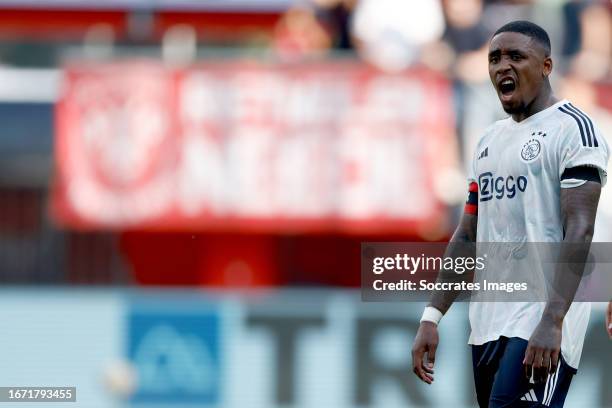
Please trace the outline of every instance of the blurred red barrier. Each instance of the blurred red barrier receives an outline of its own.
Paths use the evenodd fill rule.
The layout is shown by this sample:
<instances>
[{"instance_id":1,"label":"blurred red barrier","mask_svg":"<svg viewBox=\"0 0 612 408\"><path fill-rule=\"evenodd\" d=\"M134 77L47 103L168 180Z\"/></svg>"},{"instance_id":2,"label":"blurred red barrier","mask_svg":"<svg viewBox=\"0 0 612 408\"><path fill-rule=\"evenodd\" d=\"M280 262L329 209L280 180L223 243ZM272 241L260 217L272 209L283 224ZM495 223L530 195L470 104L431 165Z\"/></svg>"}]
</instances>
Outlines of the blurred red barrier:
<instances>
[{"instance_id":1,"label":"blurred red barrier","mask_svg":"<svg viewBox=\"0 0 612 408\"><path fill-rule=\"evenodd\" d=\"M115 38L121 40L130 39L134 34L130 16L133 11L130 7L109 7L91 2L82 2L83 8L76 4L71 7L29 7L25 4L12 7L3 5L0 9L0 38L4 40L9 39L30 39L59 42L69 40L81 41L83 37L94 25L103 24L112 29ZM185 24L193 27L198 38L219 41L247 41L254 35L270 35L282 13L278 11L254 11L250 12L210 10L183 10L159 9L150 12L150 30L146 28L137 34L153 41L161 39L168 28L180 24Z\"/></svg>"},{"instance_id":2,"label":"blurred red barrier","mask_svg":"<svg viewBox=\"0 0 612 408\"><path fill-rule=\"evenodd\" d=\"M143 285L175 285L182 286L191 285L237 287L248 287L278 285L285 283L278 270L278 238L266 235L162 233L151 233L132 231L121 234L121 249L137 283Z\"/></svg>"},{"instance_id":3,"label":"blurred red barrier","mask_svg":"<svg viewBox=\"0 0 612 408\"><path fill-rule=\"evenodd\" d=\"M347 232L364 233L397 232L409 233L445 229L445 208L432 187L434 180L455 164L456 152L450 90L447 80L421 69L391 76L354 62L330 62L288 66L238 62L221 62L171 71L156 63L143 61L102 65L72 65L66 69L62 95L56 111L56 178L53 207L56 221L76 228L91 229L208 230L278 232Z\"/></svg>"}]
</instances>

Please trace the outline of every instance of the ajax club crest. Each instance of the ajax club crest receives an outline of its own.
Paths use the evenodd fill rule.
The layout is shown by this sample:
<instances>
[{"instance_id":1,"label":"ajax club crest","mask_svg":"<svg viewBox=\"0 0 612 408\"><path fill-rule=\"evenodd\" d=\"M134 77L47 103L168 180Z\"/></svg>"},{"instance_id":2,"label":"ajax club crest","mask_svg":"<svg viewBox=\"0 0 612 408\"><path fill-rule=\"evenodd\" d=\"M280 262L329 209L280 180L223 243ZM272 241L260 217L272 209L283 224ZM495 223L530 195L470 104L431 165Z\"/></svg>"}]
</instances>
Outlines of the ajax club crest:
<instances>
[{"instance_id":1,"label":"ajax club crest","mask_svg":"<svg viewBox=\"0 0 612 408\"><path fill-rule=\"evenodd\" d=\"M521 158L526 161L531 161L538 157L541 150L541 146L540 142L536 139L531 139L523 145L521 152Z\"/></svg>"}]
</instances>

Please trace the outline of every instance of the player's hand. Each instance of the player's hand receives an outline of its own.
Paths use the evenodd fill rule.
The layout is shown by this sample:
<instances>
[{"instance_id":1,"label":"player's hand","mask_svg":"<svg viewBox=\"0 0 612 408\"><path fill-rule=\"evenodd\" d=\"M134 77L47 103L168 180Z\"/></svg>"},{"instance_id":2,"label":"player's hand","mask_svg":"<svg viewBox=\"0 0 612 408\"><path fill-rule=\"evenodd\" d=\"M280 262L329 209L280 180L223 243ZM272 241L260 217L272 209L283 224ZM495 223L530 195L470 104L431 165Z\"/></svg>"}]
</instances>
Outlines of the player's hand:
<instances>
[{"instance_id":1,"label":"player's hand","mask_svg":"<svg viewBox=\"0 0 612 408\"><path fill-rule=\"evenodd\" d=\"M606 315L606 324L607 332L609 336L610 339L612 339L612 302L611 300L608 304Z\"/></svg>"},{"instance_id":2,"label":"player's hand","mask_svg":"<svg viewBox=\"0 0 612 408\"><path fill-rule=\"evenodd\" d=\"M435 323L424 321L420 325L415 338L412 350L412 354L413 372L423 381L428 384L431 384L434 380L433 375L434 371L435 355L439 339L437 326ZM427 352L427 361L424 357Z\"/></svg>"},{"instance_id":3,"label":"player's hand","mask_svg":"<svg viewBox=\"0 0 612 408\"><path fill-rule=\"evenodd\" d=\"M547 375L555 372L559 363L562 331L562 323L553 322L549 320L543 319L539 323L531 337L528 344L523 362L526 377L529 379L533 376L534 381L538 383L546 381Z\"/></svg>"}]
</instances>

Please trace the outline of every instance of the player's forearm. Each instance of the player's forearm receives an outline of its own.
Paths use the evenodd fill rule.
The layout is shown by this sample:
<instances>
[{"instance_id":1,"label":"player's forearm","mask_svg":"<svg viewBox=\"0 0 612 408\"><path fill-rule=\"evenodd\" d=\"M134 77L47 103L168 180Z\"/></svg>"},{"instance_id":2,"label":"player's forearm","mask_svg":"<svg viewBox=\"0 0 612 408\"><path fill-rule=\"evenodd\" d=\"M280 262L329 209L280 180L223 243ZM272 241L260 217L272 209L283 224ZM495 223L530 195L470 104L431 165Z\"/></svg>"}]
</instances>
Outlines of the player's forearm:
<instances>
[{"instance_id":1,"label":"player's forearm","mask_svg":"<svg viewBox=\"0 0 612 408\"><path fill-rule=\"evenodd\" d=\"M596 182L588 181L581 186L562 190L561 195L561 210L565 235L561 245L559 257L552 281L552 286L549 291L549 297L542 317L543 321L555 324L561 324L574 298L583 276L585 265L587 261L594 230L595 218L602 184Z\"/></svg>"},{"instance_id":2,"label":"player's forearm","mask_svg":"<svg viewBox=\"0 0 612 408\"><path fill-rule=\"evenodd\" d=\"M563 320L573 301L583 276L593 235L593 223L586 218L578 222L574 222L566 231L561 247L558 262L553 277L551 286L550 295L545 307L542 319L550 323L558 325L562 324Z\"/></svg>"},{"instance_id":3,"label":"player's forearm","mask_svg":"<svg viewBox=\"0 0 612 408\"><path fill-rule=\"evenodd\" d=\"M432 295L430 302L428 305L434 307L439 310L442 314L446 314L446 313L458 297L463 292L460 290L448 290L446 291L435 291ZM450 271L449 275L444 275L445 272L440 272L438 276L438 282L450 282L459 283L463 282L470 283L474 281L474 270L464 272L458 279L456 276L450 276L450 273L455 273Z\"/></svg>"},{"instance_id":4,"label":"player's forearm","mask_svg":"<svg viewBox=\"0 0 612 408\"><path fill-rule=\"evenodd\" d=\"M444 253L444 258L454 258L465 257L476 258L476 248L475 244L476 238L476 223L475 216L464 216L460 224L453 235ZM429 305L436 308L444 315L462 291L454 290L452 291L439 291L433 292ZM438 273L437 282L473 282L474 274L473 269L462 274L458 274L452 270L443 268Z\"/></svg>"}]
</instances>

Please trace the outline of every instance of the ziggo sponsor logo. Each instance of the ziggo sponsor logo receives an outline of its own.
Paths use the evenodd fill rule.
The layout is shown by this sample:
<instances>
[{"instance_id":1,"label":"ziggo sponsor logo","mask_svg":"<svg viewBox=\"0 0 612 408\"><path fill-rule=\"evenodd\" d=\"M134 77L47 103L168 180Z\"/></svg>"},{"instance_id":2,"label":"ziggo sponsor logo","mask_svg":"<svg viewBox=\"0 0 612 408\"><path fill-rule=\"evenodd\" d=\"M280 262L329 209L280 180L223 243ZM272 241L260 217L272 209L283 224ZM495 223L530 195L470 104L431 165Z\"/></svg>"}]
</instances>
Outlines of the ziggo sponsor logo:
<instances>
[{"instance_id":1,"label":"ziggo sponsor logo","mask_svg":"<svg viewBox=\"0 0 612 408\"><path fill-rule=\"evenodd\" d=\"M522 175L515 178L511 175L504 177L502 176L496 177L490 172L486 172L479 175L478 179L479 189L479 201L481 202L490 200L494 198L499 199L507 198L510 199L514 198L518 192L525 192L528 182L528 178Z\"/></svg>"}]
</instances>

